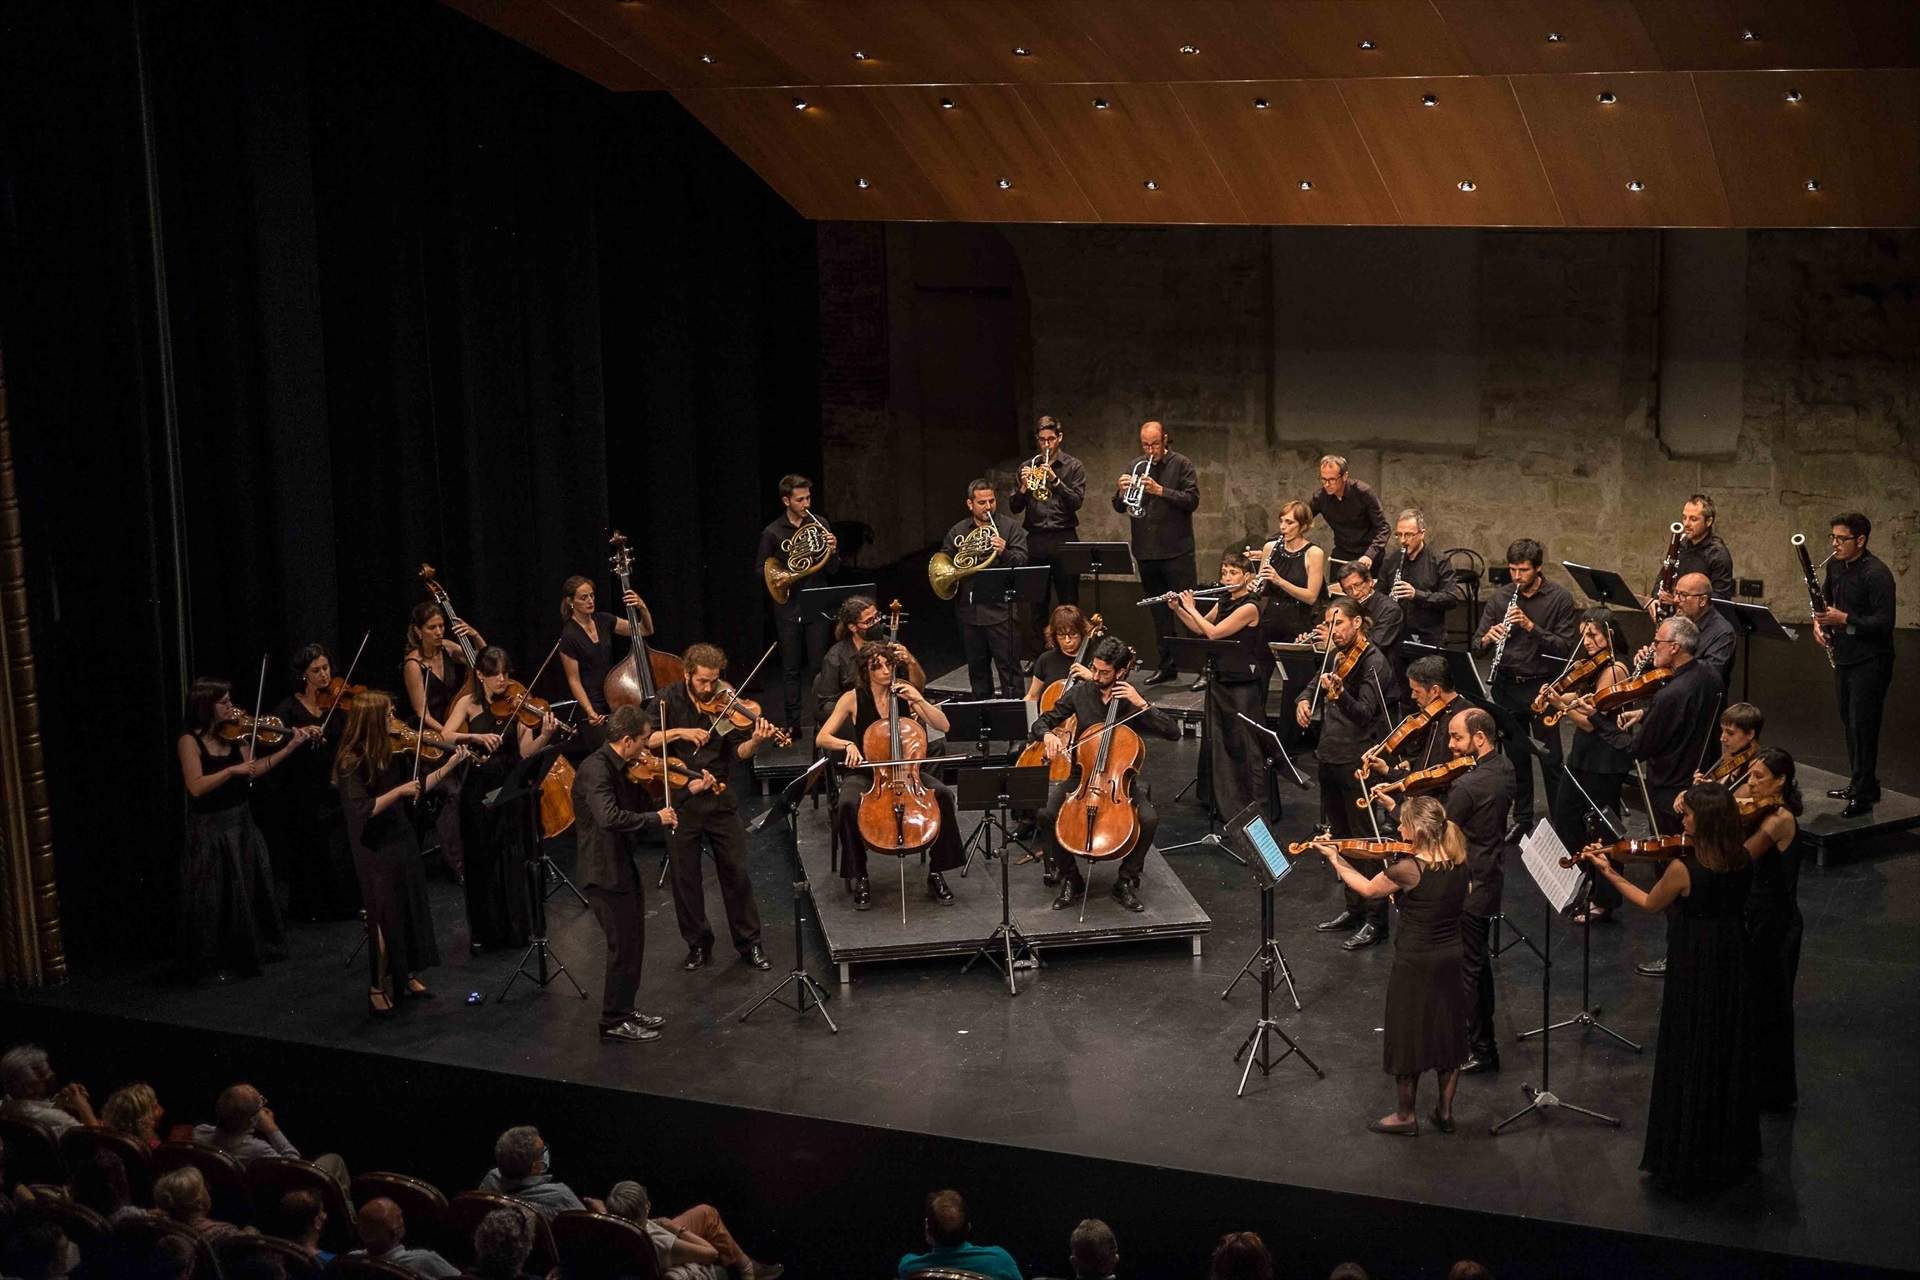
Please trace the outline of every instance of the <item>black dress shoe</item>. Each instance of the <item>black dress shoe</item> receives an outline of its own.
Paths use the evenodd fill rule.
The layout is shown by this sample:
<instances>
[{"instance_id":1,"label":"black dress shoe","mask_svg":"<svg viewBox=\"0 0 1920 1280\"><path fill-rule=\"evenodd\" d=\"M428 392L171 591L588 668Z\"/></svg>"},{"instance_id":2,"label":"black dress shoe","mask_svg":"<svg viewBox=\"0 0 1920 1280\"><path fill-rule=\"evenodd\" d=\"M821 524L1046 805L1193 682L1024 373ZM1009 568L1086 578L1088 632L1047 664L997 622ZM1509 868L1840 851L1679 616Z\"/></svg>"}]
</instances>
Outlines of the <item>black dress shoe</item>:
<instances>
[{"instance_id":1,"label":"black dress shoe","mask_svg":"<svg viewBox=\"0 0 1920 1280\"><path fill-rule=\"evenodd\" d=\"M742 959L754 968L761 970L767 970L771 968L771 964L760 943L754 942L742 955Z\"/></svg>"},{"instance_id":2,"label":"black dress shoe","mask_svg":"<svg viewBox=\"0 0 1920 1280\"><path fill-rule=\"evenodd\" d=\"M1123 877L1117 881L1112 891L1112 897L1124 907L1133 912L1143 912L1145 907L1136 894L1131 880Z\"/></svg>"},{"instance_id":3,"label":"black dress shoe","mask_svg":"<svg viewBox=\"0 0 1920 1280\"><path fill-rule=\"evenodd\" d=\"M1208 682L1207 678L1203 675L1188 686L1189 691L1202 692L1207 688Z\"/></svg>"},{"instance_id":4,"label":"black dress shoe","mask_svg":"<svg viewBox=\"0 0 1920 1280\"><path fill-rule=\"evenodd\" d=\"M1494 1054L1483 1055L1476 1053L1470 1053L1469 1057L1459 1068L1460 1074L1465 1075L1489 1073L1497 1073L1500 1069L1498 1057Z\"/></svg>"},{"instance_id":5,"label":"black dress shoe","mask_svg":"<svg viewBox=\"0 0 1920 1280\"><path fill-rule=\"evenodd\" d=\"M1342 930L1350 926L1356 917L1355 913L1349 909L1343 909L1339 914L1328 920L1319 923L1314 926L1317 932L1333 932Z\"/></svg>"},{"instance_id":6,"label":"black dress shoe","mask_svg":"<svg viewBox=\"0 0 1920 1280\"><path fill-rule=\"evenodd\" d=\"M1171 668L1157 671L1151 676L1146 679L1143 683L1150 686L1171 682L1176 678L1176 672Z\"/></svg>"},{"instance_id":7,"label":"black dress shoe","mask_svg":"<svg viewBox=\"0 0 1920 1280\"><path fill-rule=\"evenodd\" d=\"M852 902L855 910L860 911L868 910L871 905L871 896L869 882L867 877L863 876L855 878L852 882Z\"/></svg>"},{"instance_id":8,"label":"black dress shoe","mask_svg":"<svg viewBox=\"0 0 1920 1280\"><path fill-rule=\"evenodd\" d=\"M1444 1134L1452 1134L1456 1132L1456 1123L1451 1117L1443 1117L1437 1108L1429 1115L1429 1120L1438 1131Z\"/></svg>"},{"instance_id":9,"label":"black dress shoe","mask_svg":"<svg viewBox=\"0 0 1920 1280\"><path fill-rule=\"evenodd\" d=\"M1054 886L1060 883L1061 879L1061 873L1056 869L1048 868L1043 871L1043 885L1050 887Z\"/></svg>"},{"instance_id":10,"label":"black dress shoe","mask_svg":"<svg viewBox=\"0 0 1920 1280\"><path fill-rule=\"evenodd\" d=\"M1079 900L1082 890L1080 885L1068 881L1062 888L1051 904L1051 909L1058 911L1071 908Z\"/></svg>"},{"instance_id":11,"label":"black dress shoe","mask_svg":"<svg viewBox=\"0 0 1920 1280\"><path fill-rule=\"evenodd\" d=\"M1864 800L1856 798L1849 801L1841 814L1842 819L1849 819L1866 816L1872 813L1876 802L1871 800Z\"/></svg>"},{"instance_id":12,"label":"black dress shoe","mask_svg":"<svg viewBox=\"0 0 1920 1280\"><path fill-rule=\"evenodd\" d=\"M954 902L954 896L940 872L930 872L927 879L927 890L930 897L936 901L945 904Z\"/></svg>"},{"instance_id":13,"label":"black dress shoe","mask_svg":"<svg viewBox=\"0 0 1920 1280\"><path fill-rule=\"evenodd\" d=\"M603 1043L612 1042L641 1043L659 1039L661 1034L658 1030L642 1027L631 1021L626 1021L610 1027L604 1026L599 1029L599 1038Z\"/></svg>"},{"instance_id":14,"label":"black dress shoe","mask_svg":"<svg viewBox=\"0 0 1920 1280\"><path fill-rule=\"evenodd\" d=\"M1835 789L1830 789L1825 793L1829 798L1849 800L1853 798L1853 787L1849 785Z\"/></svg>"},{"instance_id":15,"label":"black dress shoe","mask_svg":"<svg viewBox=\"0 0 1920 1280\"><path fill-rule=\"evenodd\" d=\"M1387 940L1387 931L1370 923L1361 924L1359 929L1341 944L1344 950L1355 951L1383 943Z\"/></svg>"},{"instance_id":16,"label":"black dress shoe","mask_svg":"<svg viewBox=\"0 0 1920 1280\"><path fill-rule=\"evenodd\" d=\"M706 966L711 961L711 946L695 946L690 949L681 967L684 971L692 972Z\"/></svg>"},{"instance_id":17,"label":"black dress shoe","mask_svg":"<svg viewBox=\"0 0 1920 1280\"><path fill-rule=\"evenodd\" d=\"M1657 960L1635 964L1635 969L1638 974L1649 977L1658 978L1665 978L1667 970L1667 960L1664 956Z\"/></svg>"},{"instance_id":18,"label":"black dress shoe","mask_svg":"<svg viewBox=\"0 0 1920 1280\"><path fill-rule=\"evenodd\" d=\"M624 1020L644 1029L657 1030L665 1026L667 1020L662 1016L650 1015L642 1013L637 1010L630 1010Z\"/></svg>"}]
</instances>

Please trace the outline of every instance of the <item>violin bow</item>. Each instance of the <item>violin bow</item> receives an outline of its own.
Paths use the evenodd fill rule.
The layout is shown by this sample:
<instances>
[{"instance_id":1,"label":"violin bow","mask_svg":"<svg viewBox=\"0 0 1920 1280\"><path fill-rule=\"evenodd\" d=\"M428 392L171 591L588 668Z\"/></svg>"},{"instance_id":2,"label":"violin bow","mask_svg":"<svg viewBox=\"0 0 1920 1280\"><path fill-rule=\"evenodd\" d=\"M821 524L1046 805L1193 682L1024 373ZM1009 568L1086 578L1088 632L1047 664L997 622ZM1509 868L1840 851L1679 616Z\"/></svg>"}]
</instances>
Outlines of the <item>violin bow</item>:
<instances>
[{"instance_id":1,"label":"violin bow","mask_svg":"<svg viewBox=\"0 0 1920 1280\"><path fill-rule=\"evenodd\" d=\"M1371 801L1366 808L1376 838L1385 838L1381 832L1375 805ZM1380 697L1383 709L1388 705L1383 689L1380 684L1377 666L1370 669L1369 674L1376 688L1376 693ZM1372 793L1366 792L1371 797Z\"/></svg>"},{"instance_id":2,"label":"violin bow","mask_svg":"<svg viewBox=\"0 0 1920 1280\"><path fill-rule=\"evenodd\" d=\"M351 677L364 651L370 635L370 629L365 632L354 657L342 681L342 697L346 688L351 684ZM328 710L320 725L322 739L331 717L339 702L337 697Z\"/></svg>"},{"instance_id":3,"label":"violin bow","mask_svg":"<svg viewBox=\"0 0 1920 1280\"><path fill-rule=\"evenodd\" d=\"M1709 721L1708 729L1697 757L1694 775L1698 775L1703 767L1705 755L1719 727L1719 716L1717 712ZM1733 789L1729 783L1729 790Z\"/></svg>"},{"instance_id":4,"label":"violin bow","mask_svg":"<svg viewBox=\"0 0 1920 1280\"><path fill-rule=\"evenodd\" d=\"M416 731L415 756L415 761L413 769L413 781L418 784L425 744L424 731L424 704L422 709L419 713Z\"/></svg>"},{"instance_id":5,"label":"violin bow","mask_svg":"<svg viewBox=\"0 0 1920 1280\"><path fill-rule=\"evenodd\" d=\"M525 682L522 688L522 692L515 701L513 714L517 715L519 711L524 705L527 698L531 696L534 685L547 668L559 647L561 641L557 638L555 644L537 669L532 678Z\"/></svg>"},{"instance_id":6,"label":"violin bow","mask_svg":"<svg viewBox=\"0 0 1920 1280\"><path fill-rule=\"evenodd\" d=\"M248 758L250 762L256 757L257 750L259 719L263 708L264 688L268 662L268 656L263 654L257 686L256 699L251 732L249 737ZM250 792L254 783L254 773L250 770L248 777L248 786Z\"/></svg>"},{"instance_id":7,"label":"violin bow","mask_svg":"<svg viewBox=\"0 0 1920 1280\"><path fill-rule=\"evenodd\" d=\"M1321 666L1315 680L1309 706L1310 718L1318 713L1324 678L1326 676L1335 647L1331 637L1330 626L1326 632L1326 647Z\"/></svg>"},{"instance_id":8,"label":"violin bow","mask_svg":"<svg viewBox=\"0 0 1920 1280\"><path fill-rule=\"evenodd\" d=\"M739 691L753 680L778 647L777 640L766 651L740 684L731 688L718 714L714 717L713 727L717 727L730 712L739 699Z\"/></svg>"},{"instance_id":9,"label":"violin bow","mask_svg":"<svg viewBox=\"0 0 1920 1280\"><path fill-rule=\"evenodd\" d=\"M660 751L660 764L664 806L670 808L672 779L668 769L667 742L667 699L664 692L659 695L659 727L661 736Z\"/></svg>"}]
</instances>

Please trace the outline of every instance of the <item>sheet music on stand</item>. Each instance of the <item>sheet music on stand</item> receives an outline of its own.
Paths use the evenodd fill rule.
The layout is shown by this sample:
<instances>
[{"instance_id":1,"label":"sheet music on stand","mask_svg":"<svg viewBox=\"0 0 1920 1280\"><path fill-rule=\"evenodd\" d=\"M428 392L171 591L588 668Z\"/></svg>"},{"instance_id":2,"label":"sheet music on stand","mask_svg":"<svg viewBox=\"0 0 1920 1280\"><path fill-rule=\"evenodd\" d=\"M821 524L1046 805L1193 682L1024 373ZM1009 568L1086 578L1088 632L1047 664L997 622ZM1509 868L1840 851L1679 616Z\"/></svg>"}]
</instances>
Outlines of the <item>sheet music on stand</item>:
<instances>
[{"instance_id":1,"label":"sheet music on stand","mask_svg":"<svg viewBox=\"0 0 1920 1280\"><path fill-rule=\"evenodd\" d=\"M1579 898L1586 876L1581 866L1562 867L1559 860L1570 855L1547 819L1542 818L1534 831L1521 839L1522 860L1555 913L1562 913Z\"/></svg>"}]
</instances>

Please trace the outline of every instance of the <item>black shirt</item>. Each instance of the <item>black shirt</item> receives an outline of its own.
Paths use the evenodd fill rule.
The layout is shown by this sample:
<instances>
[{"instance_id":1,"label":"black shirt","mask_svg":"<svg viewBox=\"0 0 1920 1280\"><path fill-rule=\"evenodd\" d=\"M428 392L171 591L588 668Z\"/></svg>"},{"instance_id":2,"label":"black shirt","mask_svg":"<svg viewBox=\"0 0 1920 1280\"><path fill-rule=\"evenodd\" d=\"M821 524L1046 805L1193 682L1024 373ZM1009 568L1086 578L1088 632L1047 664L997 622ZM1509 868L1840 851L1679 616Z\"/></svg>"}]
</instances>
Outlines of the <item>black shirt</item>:
<instances>
[{"instance_id":1,"label":"black shirt","mask_svg":"<svg viewBox=\"0 0 1920 1280\"><path fill-rule=\"evenodd\" d=\"M1032 663L1030 675L1039 681L1043 689L1054 681L1066 679L1075 660L1073 656L1061 652L1050 644Z\"/></svg>"},{"instance_id":2,"label":"black shirt","mask_svg":"<svg viewBox=\"0 0 1920 1280\"><path fill-rule=\"evenodd\" d=\"M727 781L737 747L751 731L734 726L729 733L712 733L705 744L698 748L684 740L675 740L667 749L669 755L681 761L696 777L701 770L710 771L716 780ZM677 680L662 692L666 706L665 727L709 729L713 718L696 707L686 681ZM730 785L728 791L714 798L718 807L733 808L734 790Z\"/></svg>"},{"instance_id":3,"label":"black shirt","mask_svg":"<svg viewBox=\"0 0 1920 1280\"><path fill-rule=\"evenodd\" d=\"M1015 514L1024 514L1023 525L1029 531L1053 531L1071 533L1077 531L1078 512L1084 501L1087 482L1086 469L1081 461L1064 452L1054 455L1052 466L1055 475L1048 500L1044 502L1033 501L1025 488L1016 488L1008 499L1008 509Z\"/></svg>"},{"instance_id":4,"label":"black shirt","mask_svg":"<svg viewBox=\"0 0 1920 1280\"><path fill-rule=\"evenodd\" d=\"M1370 642L1344 682L1342 693L1338 698L1321 697L1323 720L1316 756L1322 764L1356 765L1364 752L1385 737L1390 727L1382 693L1391 677L1390 665L1378 646ZM1317 674L1297 701L1310 702L1318 682ZM1334 655L1329 671L1338 666L1340 655Z\"/></svg>"},{"instance_id":5,"label":"black shirt","mask_svg":"<svg viewBox=\"0 0 1920 1280\"><path fill-rule=\"evenodd\" d=\"M986 593L974 598L971 579L962 579L954 600L956 617L963 626L994 626L1010 621L1011 613L1000 592ZM994 528L1007 545L994 559L989 567L993 569L1016 568L1027 564L1027 538L1025 530L997 511L991 517ZM962 538L975 528L975 520L970 516L958 522L947 531L942 544L944 550L952 555Z\"/></svg>"},{"instance_id":6,"label":"black shirt","mask_svg":"<svg viewBox=\"0 0 1920 1280\"><path fill-rule=\"evenodd\" d=\"M1201 500L1196 470L1190 460L1180 453L1169 450L1160 461L1149 466L1147 474L1164 486L1161 495L1143 493L1143 515L1131 521L1130 537L1134 556L1139 560L1164 560L1191 554L1194 549L1192 517ZM1120 492L1116 489L1111 504L1114 511L1126 514Z\"/></svg>"},{"instance_id":7,"label":"black shirt","mask_svg":"<svg viewBox=\"0 0 1920 1280\"><path fill-rule=\"evenodd\" d=\"M763 530L758 543L753 562L753 574L761 583L764 591L763 565L767 559L774 558L783 569L785 565L785 555L780 549L782 543L792 538L798 530L810 523L803 519L802 525L791 524L784 511ZM794 584L787 600L784 604L767 597L776 615L790 616L797 615L801 608L799 594L805 585L818 585L808 579ZM815 576L824 581L824 575L831 575L840 568L840 557L837 548L830 553L823 568Z\"/></svg>"},{"instance_id":8,"label":"black shirt","mask_svg":"<svg viewBox=\"0 0 1920 1280\"><path fill-rule=\"evenodd\" d=\"M1892 652L1895 614L1895 581L1883 561L1868 551L1849 563L1835 558L1827 563L1824 594L1832 607L1848 614L1848 623L1836 632L1829 630L1835 665L1855 665Z\"/></svg>"},{"instance_id":9,"label":"black shirt","mask_svg":"<svg viewBox=\"0 0 1920 1280\"><path fill-rule=\"evenodd\" d=\"M1322 488L1315 493L1309 503L1311 511L1324 519L1335 537L1334 558L1345 562L1365 555L1376 568L1384 558L1389 530L1380 503L1371 486L1362 481L1349 479L1343 497L1335 498Z\"/></svg>"},{"instance_id":10,"label":"black shirt","mask_svg":"<svg viewBox=\"0 0 1920 1280\"><path fill-rule=\"evenodd\" d=\"M1372 623L1367 634L1370 642L1393 654L1403 633L1404 617L1401 607L1377 587L1360 605Z\"/></svg>"},{"instance_id":11,"label":"black shirt","mask_svg":"<svg viewBox=\"0 0 1920 1280\"><path fill-rule=\"evenodd\" d=\"M1716 608L1710 604L1707 611L1696 624L1699 634L1695 655L1696 659L1710 667L1719 679L1723 689L1730 687L1730 679L1737 652L1737 633L1733 624Z\"/></svg>"},{"instance_id":12,"label":"black shirt","mask_svg":"<svg viewBox=\"0 0 1920 1280\"><path fill-rule=\"evenodd\" d=\"M604 681L614 664L612 654L617 618L612 613L594 612L592 619L599 638L597 642L589 638L578 622L570 616L564 625L560 645L560 653L573 658L578 665L580 681L595 712L603 715L611 711L604 694Z\"/></svg>"},{"instance_id":13,"label":"black shirt","mask_svg":"<svg viewBox=\"0 0 1920 1280\"><path fill-rule=\"evenodd\" d=\"M1521 683L1553 677L1577 643L1579 610L1570 593L1553 582L1543 580L1532 596L1517 596L1520 611L1532 621L1536 630L1514 625L1507 637L1498 672L1498 679ZM1494 643L1482 640L1486 632L1502 620L1515 593L1511 586L1497 589L1484 606L1474 634L1474 645L1482 651L1491 651Z\"/></svg>"},{"instance_id":14,"label":"black shirt","mask_svg":"<svg viewBox=\"0 0 1920 1280\"><path fill-rule=\"evenodd\" d=\"M1647 786L1651 789L1679 790L1689 786L1702 757L1708 734L1716 731L1719 703L1724 688L1709 665L1696 659L1679 668L1653 695L1646 707L1646 716L1629 730L1619 729L1616 715L1600 714L1593 717L1596 732L1606 743L1628 751L1634 760L1645 762Z\"/></svg>"},{"instance_id":15,"label":"black shirt","mask_svg":"<svg viewBox=\"0 0 1920 1280\"><path fill-rule=\"evenodd\" d=\"M1715 533L1710 531L1699 545L1683 539L1678 559L1678 572L1680 576L1699 572L1709 579L1713 596L1728 600L1734 598L1736 585L1732 555L1725 542Z\"/></svg>"},{"instance_id":16,"label":"black shirt","mask_svg":"<svg viewBox=\"0 0 1920 1280\"><path fill-rule=\"evenodd\" d=\"M1072 715L1076 717L1076 734L1083 737L1105 721L1108 708L1097 682L1083 680L1065 693L1052 710L1038 716L1030 728L1029 739L1038 741ZM1166 712L1151 707L1144 711L1124 706L1117 717L1139 733L1177 741L1181 735L1179 725Z\"/></svg>"},{"instance_id":17,"label":"black shirt","mask_svg":"<svg viewBox=\"0 0 1920 1280\"><path fill-rule=\"evenodd\" d=\"M1302 601L1268 584L1265 591L1271 603L1265 620L1268 640L1291 642L1299 635L1312 630L1320 620L1321 607L1328 597L1323 574L1323 585L1318 599L1311 603ZM1289 552L1277 537L1269 543L1268 558L1277 576L1297 587L1305 588L1308 582L1307 553L1315 544L1307 543Z\"/></svg>"},{"instance_id":18,"label":"black shirt","mask_svg":"<svg viewBox=\"0 0 1920 1280\"><path fill-rule=\"evenodd\" d=\"M1390 596L1396 572L1415 591L1411 599L1396 600L1405 618L1406 634L1425 643L1438 644L1444 639L1446 614L1453 605L1466 599L1464 589L1456 580L1452 569L1430 547L1424 546L1418 556L1409 559L1397 545L1378 570L1378 590Z\"/></svg>"},{"instance_id":19,"label":"black shirt","mask_svg":"<svg viewBox=\"0 0 1920 1280\"><path fill-rule=\"evenodd\" d=\"M1501 859L1505 850L1508 815L1515 791L1515 772L1511 761L1497 749L1452 783L1445 799L1447 818L1461 828L1467 847L1467 866L1471 882L1465 911L1484 918L1499 912L1503 872Z\"/></svg>"},{"instance_id":20,"label":"black shirt","mask_svg":"<svg viewBox=\"0 0 1920 1280\"><path fill-rule=\"evenodd\" d=\"M858 679L857 654L852 637L846 637L837 641L829 647L823 657L821 667L813 683L813 694L815 705L815 724L824 724L841 694L854 687Z\"/></svg>"}]
</instances>

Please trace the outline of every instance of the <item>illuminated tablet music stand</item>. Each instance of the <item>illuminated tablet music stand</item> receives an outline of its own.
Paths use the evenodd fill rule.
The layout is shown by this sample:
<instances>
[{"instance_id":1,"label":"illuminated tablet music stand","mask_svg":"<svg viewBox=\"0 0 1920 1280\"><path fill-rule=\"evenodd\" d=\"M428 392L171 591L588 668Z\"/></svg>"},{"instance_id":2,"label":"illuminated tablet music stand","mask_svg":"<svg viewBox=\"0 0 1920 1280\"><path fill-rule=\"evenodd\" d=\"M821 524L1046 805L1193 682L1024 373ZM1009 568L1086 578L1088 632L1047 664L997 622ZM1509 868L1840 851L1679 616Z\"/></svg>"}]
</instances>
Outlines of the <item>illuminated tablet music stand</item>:
<instances>
[{"instance_id":1,"label":"illuminated tablet music stand","mask_svg":"<svg viewBox=\"0 0 1920 1280\"><path fill-rule=\"evenodd\" d=\"M1237 1063L1244 1054L1246 1060L1235 1096L1242 1097L1252 1069L1257 1062L1264 1076L1288 1057L1296 1054L1322 1079L1325 1074L1270 1014L1276 972L1285 979L1297 1011L1300 1007L1287 962L1275 938L1274 891L1293 865L1266 822L1259 802L1252 802L1228 822L1228 838L1247 853L1242 864L1251 866L1261 892L1261 922L1263 942L1220 998L1225 999L1239 980L1257 966L1261 998L1260 1017L1233 1057ZM1277 1035L1288 1047L1278 1058L1271 1057L1271 1038Z\"/></svg>"},{"instance_id":2,"label":"illuminated tablet music stand","mask_svg":"<svg viewBox=\"0 0 1920 1280\"><path fill-rule=\"evenodd\" d=\"M527 799L527 820L535 856L528 859L526 871L530 884L530 940L527 948L496 1000L503 1003L515 982L523 976L542 989L563 974L583 1000L589 997L561 960L553 952L547 937L548 868L558 871L545 849L539 826L538 787L558 750L558 744L553 744L520 761L497 788L482 800L483 807L493 809L516 800ZM537 960L536 972L527 971L528 960ZM562 876L563 881L579 897L579 890Z\"/></svg>"},{"instance_id":3,"label":"illuminated tablet music stand","mask_svg":"<svg viewBox=\"0 0 1920 1280\"><path fill-rule=\"evenodd\" d=\"M1103 576L1125 576L1138 573L1129 544L1125 542L1075 541L1065 543L1056 549L1054 565L1059 571L1073 574L1078 579L1090 575L1094 576L1092 612L1101 612L1100 595L1100 581Z\"/></svg>"},{"instance_id":4,"label":"illuminated tablet music stand","mask_svg":"<svg viewBox=\"0 0 1920 1280\"><path fill-rule=\"evenodd\" d=\"M1009 812L1016 808L1038 810L1044 806L1050 785L1048 766L1007 767L984 765L963 769L958 778L956 809L986 813L998 809L1002 828ZM1010 918L1008 859L1002 849L1000 894L1002 903L1002 919L961 969L965 973L982 957L1004 974L1010 995L1018 995L1015 973L1016 950L1039 964L1038 950ZM986 832L987 857L991 858L991 829L985 817L978 830Z\"/></svg>"}]
</instances>

